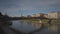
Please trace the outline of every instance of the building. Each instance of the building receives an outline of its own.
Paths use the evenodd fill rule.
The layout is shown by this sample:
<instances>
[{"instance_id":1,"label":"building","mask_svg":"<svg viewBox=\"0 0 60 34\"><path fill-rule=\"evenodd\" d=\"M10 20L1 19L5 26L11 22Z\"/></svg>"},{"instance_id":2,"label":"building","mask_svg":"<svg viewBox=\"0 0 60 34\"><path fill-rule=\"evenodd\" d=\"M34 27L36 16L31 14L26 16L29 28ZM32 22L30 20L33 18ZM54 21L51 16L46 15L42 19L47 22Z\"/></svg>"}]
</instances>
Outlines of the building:
<instances>
[{"instance_id":1,"label":"building","mask_svg":"<svg viewBox=\"0 0 60 34\"><path fill-rule=\"evenodd\" d=\"M48 18L52 19L50 18L59 19L60 19L60 12L49 12L48 14Z\"/></svg>"},{"instance_id":2,"label":"building","mask_svg":"<svg viewBox=\"0 0 60 34\"><path fill-rule=\"evenodd\" d=\"M43 17L45 15L42 13L38 13L40 14L32 14L31 17Z\"/></svg>"},{"instance_id":3,"label":"building","mask_svg":"<svg viewBox=\"0 0 60 34\"><path fill-rule=\"evenodd\" d=\"M36 17L36 14L32 14L31 17Z\"/></svg>"},{"instance_id":4,"label":"building","mask_svg":"<svg viewBox=\"0 0 60 34\"><path fill-rule=\"evenodd\" d=\"M39 17L44 18L48 18L48 14L40 13L36 14L33 14L32 17Z\"/></svg>"},{"instance_id":5,"label":"building","mask_svg":"<svg viewBox=\"0 0 60 34\"><path fill-rule=\"evenodd\" d=\"M27 15L27 17L31 17L31 15Z\"/></svg>"}]
</instances>

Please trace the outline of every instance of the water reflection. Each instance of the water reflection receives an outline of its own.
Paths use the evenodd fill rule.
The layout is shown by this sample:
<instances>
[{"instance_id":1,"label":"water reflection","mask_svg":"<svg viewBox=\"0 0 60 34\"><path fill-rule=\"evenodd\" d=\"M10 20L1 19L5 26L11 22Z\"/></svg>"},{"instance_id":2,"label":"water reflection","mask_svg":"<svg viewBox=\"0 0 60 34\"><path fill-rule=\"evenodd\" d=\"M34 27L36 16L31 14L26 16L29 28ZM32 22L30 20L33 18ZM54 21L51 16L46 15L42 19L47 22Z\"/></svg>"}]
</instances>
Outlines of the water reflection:
<instances>
[{"instance_id":1,"label":"water reflection","mask_svg":"<svg viewBox=\"0 0 60 34\"><path fill-rule=\"evenodd\" d=\"M49 28L48 26L48 30L54 32L60 33L60 24L52 24Z\"/></svg>"},{"instance_id":2,"label":"water reflection","mask_svg":"<svg viewBox=\"0 0 60 34\"><path fill-rule=\"evenodd\" d=\"M13 22L12 27L13 28L20 31L25 32L29 32L37 29L41 27L41 24L28 22L22 21L11 21Z\"/></svg>"},{"instance_id":3,"label":"water reflection","mask_svg":"<svg viewBox=\"0 0 60 34\"><path fill-rule=\"evenodd\" d=\"M38 29L42 26L41 25L40 23L32 23L32 26L36 28L37 29Z\"/></svg>"},{"instance_id":4,"label":"water reflection","mask_svg":"<svg viewBox=\"0 0 60 34\"><path fill-rule=\"evenodd\" d=\"M31 33L35 32L33 33L35 34L36 31L37 33L40 34L56 34L60 32L60 24L58 25L59 24L55 25L57 24L52 25L54 24L50 25L46 25L49 27L40 28L42 27L41 24L42 23L35 23L23 21L18 20L20 21L12 21L12 23L13 23L11 27L15 29L16 30L27 33L29 32L33 32ZM37 31L38 31L39 32L37 32ZM43 32L44 32L45 33L43 33Z\"/></svg>"},{"instance_id":5,"label":"water reflection","mask_svg":"<svg viewBox=\"0 0 60 34\"><path fill-rule=\"evenodd\" d=\"M57 32L57 28L59 28L57 26L59 25L52 25L48 27L48 30L52 31Z\"/></svg>"}]
</instances>

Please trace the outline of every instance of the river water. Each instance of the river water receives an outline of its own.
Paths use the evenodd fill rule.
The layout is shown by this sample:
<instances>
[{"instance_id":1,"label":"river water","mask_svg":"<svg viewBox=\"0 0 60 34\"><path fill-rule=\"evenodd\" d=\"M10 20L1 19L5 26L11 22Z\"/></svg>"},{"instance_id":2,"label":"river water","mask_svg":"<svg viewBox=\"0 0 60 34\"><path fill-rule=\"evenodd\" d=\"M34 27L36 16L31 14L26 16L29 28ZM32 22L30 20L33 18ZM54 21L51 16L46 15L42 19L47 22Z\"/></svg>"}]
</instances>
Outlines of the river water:
<instances>
[{"instance_id":1,"label":"river water","mask_svg":"<svg viewBox=\"0 0 60 34\"><path fill-rule=\"evenodd\" d=\"M12 25L10 27L16 30L18 30L18 31L24 32L24 33L29 33L29 32L32 32L33 34L59 34L59 31L58 31L58 26L60 26L60 25L53 25L45 28L45 27L41 29L41 24L40 23L25 22L25 21L17 20L17 21L12 21ZM37 30L39 30L37 31ZM41 30L40 29L41 29ZM59 30L60 30L60 29Z\"/></svg>"}]
</instances>

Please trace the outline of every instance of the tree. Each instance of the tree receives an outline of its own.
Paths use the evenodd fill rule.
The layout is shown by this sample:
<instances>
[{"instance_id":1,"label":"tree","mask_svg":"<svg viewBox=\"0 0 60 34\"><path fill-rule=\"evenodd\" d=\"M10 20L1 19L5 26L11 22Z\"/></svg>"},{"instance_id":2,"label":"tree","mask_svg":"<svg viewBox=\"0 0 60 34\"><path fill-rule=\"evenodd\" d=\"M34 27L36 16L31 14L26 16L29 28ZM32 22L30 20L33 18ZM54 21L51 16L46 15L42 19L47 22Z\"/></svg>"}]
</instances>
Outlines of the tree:
<instances>
[{"instance_id":1,"label":"tree","mask_svg":"<svg viewBox=\"0 0 60 34\"><path fill-rule=\"evenodd\" d=\"M0 17L3 16L1 12L0 13Z\"/></svg>"}]
</instances>

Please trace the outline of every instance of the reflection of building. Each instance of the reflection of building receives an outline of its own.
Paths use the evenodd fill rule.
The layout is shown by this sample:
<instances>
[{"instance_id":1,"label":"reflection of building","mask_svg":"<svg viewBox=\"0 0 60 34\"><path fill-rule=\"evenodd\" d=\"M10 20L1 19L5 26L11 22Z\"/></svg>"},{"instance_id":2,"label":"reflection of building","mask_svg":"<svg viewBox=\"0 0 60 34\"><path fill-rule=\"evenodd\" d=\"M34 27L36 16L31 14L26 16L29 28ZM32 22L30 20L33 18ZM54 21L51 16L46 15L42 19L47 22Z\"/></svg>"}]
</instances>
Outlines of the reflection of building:
<instances>
[{"instance_id":1,"label":"reflection of building","mask_svg":"<svg viewBox=\"0 0 60 34\"><path fill-rule=\"evenodd\" d=\"M41 24L39 23L32 23L32 26L37 29L41 28Z\"/></svg>"},{"instance_id":2,"label":"reflection of building","mask_svg":"<svg viewBox=\"0 0 60 34\"><path fill-rule=\"evenodd\" d=\"M54 24L49 27L48 28L49 31L58 32L60 33L60 24Z\"/></svg>"},{"instance_id":3,"label":"reflection of building","mask_svg":"<svg viewBox=\"0 0 60 34\"><path fill-rule=\"evenodd\" d=\"M48 14L48 18L54 18L59 19L60 17L60 12L49 12Z\"/></svg>"}]
</instances>

